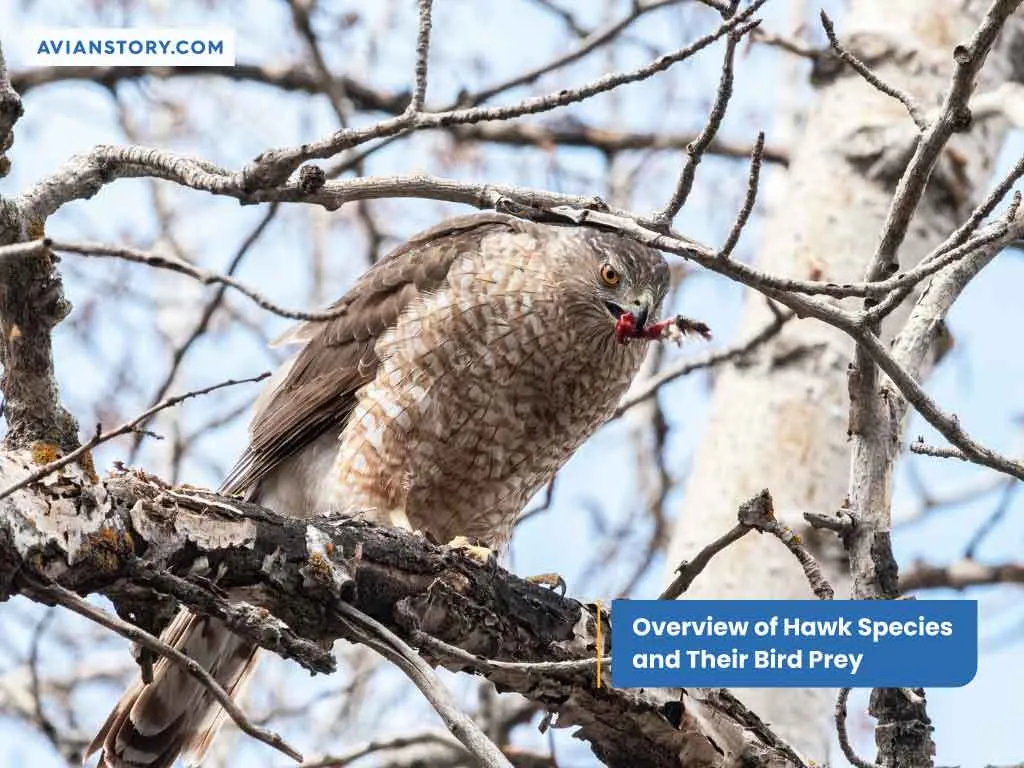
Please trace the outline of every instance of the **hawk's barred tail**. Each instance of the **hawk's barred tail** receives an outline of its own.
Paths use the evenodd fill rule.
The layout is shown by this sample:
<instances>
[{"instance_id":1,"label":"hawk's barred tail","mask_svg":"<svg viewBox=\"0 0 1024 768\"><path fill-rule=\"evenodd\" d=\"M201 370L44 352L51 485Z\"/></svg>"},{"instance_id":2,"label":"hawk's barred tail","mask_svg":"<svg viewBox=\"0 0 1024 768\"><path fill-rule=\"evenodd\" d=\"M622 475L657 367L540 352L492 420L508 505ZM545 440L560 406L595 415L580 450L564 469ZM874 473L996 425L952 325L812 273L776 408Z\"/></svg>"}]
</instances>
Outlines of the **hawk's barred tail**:
<instances>
[{"instance_id":1,"label":"hawk's barred tail","mask_svg":"<svg viewBox=\"0 0 1024 768\"><path fill-rule=\"evenodd\" d=\"M140 679L124 694L87 750L86 757L102 747L99 768L169 768L181 753L185 753L189 764L199 763L227 715L203 685L185 670L161 658L154 665L153 682L145 686ZM258 648L235 635L217 620L181 611L163 634L163 640L203 666L234 699L241 694L255 667Z\"/></svg>"}]
</instances>

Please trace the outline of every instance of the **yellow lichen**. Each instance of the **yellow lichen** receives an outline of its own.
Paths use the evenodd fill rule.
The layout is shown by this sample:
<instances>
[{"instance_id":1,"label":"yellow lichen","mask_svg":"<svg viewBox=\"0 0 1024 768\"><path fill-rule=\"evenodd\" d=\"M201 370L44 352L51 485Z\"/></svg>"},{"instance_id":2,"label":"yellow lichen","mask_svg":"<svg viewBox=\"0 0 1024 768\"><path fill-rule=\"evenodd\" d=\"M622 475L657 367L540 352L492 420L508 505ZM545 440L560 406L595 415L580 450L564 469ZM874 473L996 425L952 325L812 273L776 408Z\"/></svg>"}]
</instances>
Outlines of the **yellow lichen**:
<instances>
[{"instance_id":1,"label":"yellow lichen","mask_svg":"<svg viewBox=\"0 0 1024 768\"><path fill-rule=\"evenodd\" d=\"M57 459L60 454L59 445L44 441L37 441L32 443L30 448L32 461L36 464L43 465L47 464Z\"/></svg>"}]
</instances>

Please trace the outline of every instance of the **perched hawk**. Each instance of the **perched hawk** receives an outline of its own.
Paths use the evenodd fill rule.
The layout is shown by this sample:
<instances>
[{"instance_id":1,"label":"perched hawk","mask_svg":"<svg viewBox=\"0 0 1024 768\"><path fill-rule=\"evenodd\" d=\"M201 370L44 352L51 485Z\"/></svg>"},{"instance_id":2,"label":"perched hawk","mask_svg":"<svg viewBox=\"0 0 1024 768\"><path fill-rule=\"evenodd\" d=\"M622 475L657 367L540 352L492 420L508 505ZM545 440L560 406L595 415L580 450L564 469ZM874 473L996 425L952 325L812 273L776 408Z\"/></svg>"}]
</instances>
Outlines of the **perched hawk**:
<instances>
[{"instance_id":1,"label":"perched hawk","mask_svg":"<svg viewBox=\"0 0 1024 768\"><path fill-rule=\"evenodd\" d=\"M461 535L501 549L526 502L612 412L641 363L646 347L625 337L645 338L668 289L669 269L659 253L624 237L591 229L537 224L494 213L452 219L414 237L371 268L334 307L342 312L333 320L303 324L282 339L302 349L276 373L257 402L250 430L250 443L223 486L224 493L239 493L280 513L298 516L359 515L381 524L407 527L443 544ZM225 716L203 687L184 671L160 659L151 684L136 683L120 701L88 750L103 749L101 765L165 768L184 750L198 763ZM253 669L257 649L214 620L182 611L163 638L206 667L228 692L236 696Z\"/></svg>"}]
</instances>

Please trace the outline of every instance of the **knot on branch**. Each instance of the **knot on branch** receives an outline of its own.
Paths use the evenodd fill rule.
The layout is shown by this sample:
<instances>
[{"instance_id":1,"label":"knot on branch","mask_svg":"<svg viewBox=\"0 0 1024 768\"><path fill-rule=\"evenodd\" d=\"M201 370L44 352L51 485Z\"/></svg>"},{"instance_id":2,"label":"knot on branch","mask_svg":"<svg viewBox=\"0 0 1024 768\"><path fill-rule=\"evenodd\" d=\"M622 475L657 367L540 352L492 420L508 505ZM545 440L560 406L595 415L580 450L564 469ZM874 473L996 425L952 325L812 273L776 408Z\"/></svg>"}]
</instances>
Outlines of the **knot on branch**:
<instances>
[{"instance_id":1,"label":"knot on branch","mask_svg":"<svg viewBox=\"0 0 1024 768\"><path fill-rule=\"evenodd\" d=\"M309 194L319 191L326 184L326 173L320 166L313 164L307 164L301 167L299 174L299 186L302 192Z\"/></svg>"}]
</instances>

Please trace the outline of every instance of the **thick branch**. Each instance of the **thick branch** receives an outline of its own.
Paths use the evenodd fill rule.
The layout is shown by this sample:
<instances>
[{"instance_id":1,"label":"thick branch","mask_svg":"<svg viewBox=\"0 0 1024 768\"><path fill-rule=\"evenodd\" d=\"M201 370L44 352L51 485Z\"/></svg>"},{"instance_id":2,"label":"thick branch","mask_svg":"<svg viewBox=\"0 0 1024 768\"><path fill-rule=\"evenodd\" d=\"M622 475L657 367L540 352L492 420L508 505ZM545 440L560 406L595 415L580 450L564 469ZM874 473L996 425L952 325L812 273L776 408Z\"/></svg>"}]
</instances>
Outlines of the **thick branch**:
<instances>
[{"instance_id":1,"label":"thick branch","mask_svg":"<svg viewBox=\"0 0 1024 768\"><path fill-rule=\"evenodd\" d=\"M414 646L417 633L426 633L464 651L500 661L549 662L591 658L596 649L595 609L519 579L495 566L482 566L457 551L437 547L401 530L379 528L355 521L315 522L282 518L259 507L189 489L176 490L138 472L123 472L94 485L68 466L63 473L12 494L0 503L0 595L9 596L23 589L22 574L48 578L79 593L99 592L113 599L124 616L142 612L154 600L154 589L146 574L169 572L181 580L163 579L159 588L200 613L211 607L199 594L210 588L204 577L217 571L219 589L269 610L299 636L312 641L354 636L338 608L347 602ZM504 690L516 691L557 714L558 727L575 727L601 760L610 766L737 766L755 759L766 765L784 765L784 745L737 701L720 691L641 691L595 688L591 664L539 669L502 664L478 670ZM24 453L0 455L0 486L12 485L32 470ZM280 653L289 647L257 637L259 643ZM434 659L457 670L465 666L456 659ZM601 637L611 636L606 621Z\"/></svg>"}]
</instances>

